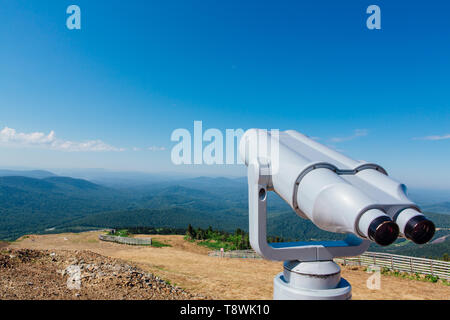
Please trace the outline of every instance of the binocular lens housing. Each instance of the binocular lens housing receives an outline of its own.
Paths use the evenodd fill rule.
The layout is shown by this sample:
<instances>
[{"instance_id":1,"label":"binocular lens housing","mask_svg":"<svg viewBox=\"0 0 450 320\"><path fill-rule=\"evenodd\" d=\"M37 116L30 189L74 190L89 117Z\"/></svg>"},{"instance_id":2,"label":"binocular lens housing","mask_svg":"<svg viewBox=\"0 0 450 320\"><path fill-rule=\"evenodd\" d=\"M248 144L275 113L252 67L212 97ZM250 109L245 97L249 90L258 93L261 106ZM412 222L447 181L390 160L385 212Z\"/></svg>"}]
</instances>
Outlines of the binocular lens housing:
<instances>
[{"instance_id":1,"label":"binocular lens housing","mask_svg":"<svg viewBox=\"0 0 450 320\"><path fill-rule=\"evenodd\" d=\"M425 244L433 238L435 231L435 226L433 222L429 220L423 215L417 215L408 221L405 226L404 233L405 237L417 244Z\"/></svg>"},{"instance_id":2,"label":"binocular lens housing","mask_svg":"<svg viewBox=\"0 0 450 320\"><path fill-rule=\"evenodd\" d=\"M392 244L397 238L399 234L399 229L398 225L391 220L388 216L380 216L373 220L369 226L368 233L368 237L373 241L382 246L386 246Z\"/></svg>"},{"instance_id":3,"label":"binocular lens housing","mask_svg":"<svg viewBox=\"0 0 450 320\"><path fill-rule=\"evenodd\" d=\"M408 208L399 212L395 220L405 238L410 240L417 244L425 244L433 238L435 231L435 226L433 222L429 220L421 213L413 208Z\"/></svg>"}]
</instances>

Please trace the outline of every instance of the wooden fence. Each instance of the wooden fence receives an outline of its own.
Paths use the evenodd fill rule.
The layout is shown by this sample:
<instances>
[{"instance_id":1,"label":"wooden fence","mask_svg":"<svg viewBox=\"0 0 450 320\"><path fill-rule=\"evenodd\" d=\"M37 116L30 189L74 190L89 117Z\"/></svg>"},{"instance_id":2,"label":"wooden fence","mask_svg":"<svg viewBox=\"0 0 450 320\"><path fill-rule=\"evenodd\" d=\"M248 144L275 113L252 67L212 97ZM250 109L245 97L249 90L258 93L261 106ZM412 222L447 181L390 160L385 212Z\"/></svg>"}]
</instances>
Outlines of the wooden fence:
<instances>
[{"instance_id":1,"label":"wooden fence","mask_svg":"<svg viewBox=\"0 0 450 320\"><path fill-rule=\"evenodd\" d=\"M103 241L113 242L118 243L130 245L152 245L152 239L150 238L145 239L135 238L123 237L108 235L99 235L99 239Z\"/></svg>"},{"instance_id":2,"label":"wooden fence","mask_svg":"<svg viewBox=\"0 0 450 320\"><path fill-rule=\"evenodd\" d=\"M442 279L450 280L450 262L421 258L390 254L386 253L370 252L366 252L358 257L339 258L333 259L337 262L347 265L370 266L377 266L391 270L396 271L422 274L436 276ZM236 250L223 252L219 251L213 251L209 252L210 257L211 256L233 258L263 258L252 250Z\"/></svg>"},{"instance_id":3,"label":"wooden fence","mask_svg":"<svg viewBox=\"0 0 450 320\"><path fill-rule=\"evenodd\" d=\"M370 266L374 265L391 270L396 271L422 274L436 276L442 279L450 280L450 262L406 256L375 252L366 252L358 257L339 258L335 259L336 262L340 262L346 265Z\"/></svg>"},{"instance_id":4,"label":"wooden fence","mask_svg":"<svg viewBox=\"0 0 450 320\"><path fill-rule=\"evenodd\" d=\"M222 257L231 258L245 258L258 259L262 259L262 257L254 251L252 250L234 250L232 251L227 251L223 252L219 251L211 251L207 254L210 256Z\"/></svg>"}]
</instances>

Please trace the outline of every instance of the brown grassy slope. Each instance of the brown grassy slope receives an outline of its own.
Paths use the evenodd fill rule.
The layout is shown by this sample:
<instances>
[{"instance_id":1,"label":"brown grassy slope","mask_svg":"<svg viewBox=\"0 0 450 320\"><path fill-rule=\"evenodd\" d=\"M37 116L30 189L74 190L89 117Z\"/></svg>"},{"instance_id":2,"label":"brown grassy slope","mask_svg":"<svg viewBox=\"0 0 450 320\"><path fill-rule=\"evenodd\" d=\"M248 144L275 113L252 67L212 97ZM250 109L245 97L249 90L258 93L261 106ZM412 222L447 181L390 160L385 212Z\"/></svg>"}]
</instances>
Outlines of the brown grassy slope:
<instances>
[{"instance_id":1,"label":"brown grassy slope","mask_svg":"<svg viewBox=\"0 0 450 320\"><path fill-rule=\"evenodd\" d=\"M207 256L208 249L184 241L182 236L169 236L155 235L154 239L171 244L173 246L160 248L128 246L114 243L100 242L98 238L99 232L88 232L79 234L63 234L39 236L32 235L9 246L19 248L85 250L89 250L109 257L122 259L134 263L144 270L150 272L179 286L190 292L207 296L216 299L272 299L272 281L274 276L282 270L282 263L263 260L217 258ZM341 275L353 285L353 299L450 299L450 288L444 285L417 281L381 275L381 290L369 290L366 286L366 280L370 275L361 270L343 266Z\"/></svg>"}]
</instances>

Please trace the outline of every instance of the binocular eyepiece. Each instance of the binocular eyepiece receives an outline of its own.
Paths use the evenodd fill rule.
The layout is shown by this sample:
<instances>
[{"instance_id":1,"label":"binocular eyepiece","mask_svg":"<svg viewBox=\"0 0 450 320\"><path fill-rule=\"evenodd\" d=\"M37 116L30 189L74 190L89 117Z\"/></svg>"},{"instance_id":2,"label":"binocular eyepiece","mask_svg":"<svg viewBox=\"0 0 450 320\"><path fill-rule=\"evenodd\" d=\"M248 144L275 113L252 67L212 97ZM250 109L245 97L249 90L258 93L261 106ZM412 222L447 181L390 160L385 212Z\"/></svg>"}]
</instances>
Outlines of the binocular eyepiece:
<instances>
[{"instance_id":1,"label":"binocular eyepiece","mask_svg":"<svg viewBox=\"0 0 450 320\"><path fill-rule=\"evenodd\" d=\"M373 241L382 246L386 246L392 244L397 238L399 234L399 229L398 225L391 220L388 216L381 216L371 221L373 222L369 225L368 234L369 239Z\"/></svg>"},{"instance_id":2,"label":"binocular eyepiece","mask_svg":"<svg viewBox=\"0 0 450 320\"><path fill-rule=\"evenodd\" d=\"M408 208L402 211L398 214L395 223L388 215L381 215L372 220L369 225L367 231L367 237L371 240L382 246L386 246L392 244L396 240L400 233L406 238L417 244L425 244L433 238L435 231L435 226L433 222L429 220L421 213L413 209Z\"/></svg>"},{"instance_id":3,"label":"binocular eyepiece","mask_svg":"<svg viewBox=\"0 0 450 320\"><path fill-rule=\"evenodd\" d=\"M396 222L405 238L410 240L417 244L424 244L431 240L435 233L435 226L433 222L429 220L421 213L412 208L408 208L401 211L394 217Z\"/></svg>"},{"instance_id":4,"label":"binocular eyepiece","mask_svg":"<svg viewBox=\"0 0 450 320\"><path fill-rule=\"evenodd\" d=\"M404 233L405 237L417 244L425 244L433 238L435 231L435 227L434 223L426 218L422 215L418 215L410 219L407 223L405 227Z\"/></svg>"}]
</instances>

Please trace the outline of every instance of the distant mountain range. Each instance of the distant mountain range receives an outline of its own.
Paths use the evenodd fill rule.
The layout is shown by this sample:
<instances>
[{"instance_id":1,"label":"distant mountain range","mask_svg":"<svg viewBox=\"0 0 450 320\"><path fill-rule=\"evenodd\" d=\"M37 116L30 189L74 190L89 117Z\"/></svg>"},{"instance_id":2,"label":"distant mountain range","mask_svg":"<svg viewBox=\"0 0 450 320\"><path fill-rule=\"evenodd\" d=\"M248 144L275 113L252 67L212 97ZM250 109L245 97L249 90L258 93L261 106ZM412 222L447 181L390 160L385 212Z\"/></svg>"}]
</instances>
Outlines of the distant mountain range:
<instances>
[{"instance_id":1,"label":"distant mountain range","mask_svg":"<svg viewBox=\"0 0 450 320\"><path fill-rule=\"evenodd\" d=\"M39 179L56 176L54 173L48 171L42 170L29 170L25 171L21 170L8 170L0 169L0 177L7 176L20 176Z\"/></svg>"},{"instance_id":2,"label":"distant mountain range","mask_svg":"<svg viewBox=\"0 0 450 320\"><path fill-rule=\"evenodd\" d=\"M422 208L422 210L428 212L433 212L445 214L450 214L450 202L444 202L440 203L427 205L423 205Z\"/></svg>"},{"instance_id":3,"label":"distant mountain range","mask_svg":"<svg viewBox=\"0 0 450 320\"><path fill-rule=\"evenodd\" d=\"M158 180L153 183L134 184L126 187L113 187L102 185L85 180L58 176L46 171L34 171L20 172L8 170L0 170L0 195L0 239L12 240L24 234L48 232L79 231L97 228L142 226L153 227L186 228L188 224L205 229L209 226L226 231L233 231L237 228L248 230L247 182L245 178L200 177L194 178ZM309 240L329 240L342 238L343 236L323 231L314 226L310 221L299 218L286 203L273 193L269 193L268 234L288 239ZM420 256L438 256L449 249L450 239L447 237L440 243L417 246L399 240L399 244L384 249L374 245L370 250L381 250L393 252L412 252ZM445 237L450 231L450 215L429 214L440 229L434 238ZM427 211L450 213L450 201L437 204L423 206Z\"/></svg>"}]
</instances>

